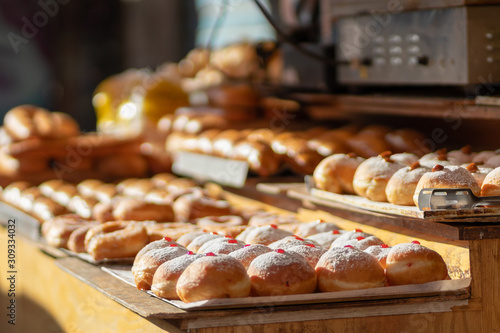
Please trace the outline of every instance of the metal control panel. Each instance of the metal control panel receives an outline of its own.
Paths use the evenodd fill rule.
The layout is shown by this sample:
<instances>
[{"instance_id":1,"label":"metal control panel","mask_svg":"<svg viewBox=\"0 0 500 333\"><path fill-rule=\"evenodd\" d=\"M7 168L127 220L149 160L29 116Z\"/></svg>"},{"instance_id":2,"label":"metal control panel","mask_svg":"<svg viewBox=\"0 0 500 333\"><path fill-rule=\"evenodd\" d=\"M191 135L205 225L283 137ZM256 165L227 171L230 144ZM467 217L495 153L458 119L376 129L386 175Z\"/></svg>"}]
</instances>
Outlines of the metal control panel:
<instances>
[{"instance_id":1,"label":"metal control panel","mask_svg":"<svg viewBox=\"0 0 500 333\"><path fill-rule=\"evenodd\" d=\"M346 63L337 67L338 82L342 84L385 85L467 85L500 82L500 10L500 6L478 6L437 9L397 13L375 13L339 19L335 29L337 42L336 53L339 59Z\"/></svg>"}]
</instances>

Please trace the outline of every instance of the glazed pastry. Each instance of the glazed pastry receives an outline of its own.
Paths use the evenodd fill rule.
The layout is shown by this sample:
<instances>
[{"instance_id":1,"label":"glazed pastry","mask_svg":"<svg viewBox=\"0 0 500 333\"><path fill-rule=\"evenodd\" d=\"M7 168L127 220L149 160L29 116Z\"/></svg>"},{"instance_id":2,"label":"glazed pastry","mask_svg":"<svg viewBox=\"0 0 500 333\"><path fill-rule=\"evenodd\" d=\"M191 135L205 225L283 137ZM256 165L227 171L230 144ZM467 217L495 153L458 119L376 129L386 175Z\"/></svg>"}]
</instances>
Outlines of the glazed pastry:
<instances>
[{"instance_id":1,"label":"glazed pastry","mask_svg":"<svg viewBox=\"0 0 500 333\"><path fill-rule=\"evenodd\" d=\"M174 221L174 212L172 206L169 204L161 204L149 203L140 199L125 198L120 200L115 206L112 212L113 218L116 220L128 220L143 221L150 220L158 222L170 222Z\"/></svg>"},{"instance_id":2,"label":"glazed pastry","mask_svg":"<svg viewBox=\"0 0 500 333\"><path fill-rule=\"evenodd\" d=\"M97 223L73 214L66 214L54 218L50 220L44 222L41 229L42 235L49 245L56 247L67 248L68 240L72 232L83 226L96 225Z\"/></svg>"},{"instance_id":3,"label":"glazed pastry","mask_svg":"<svg viewBox=\"0 0 500 333\"><path fill-rule=\"evenodd\" d=\"M308 239L315 242L321 246L322 247L328 249L336 239L340 237L341 234L339 230L332 230L334 231L329 231L316 234L308 236Z\"/></svg>"},{"instance_id":4,"label":"glazed pastry","mask_svg":"<svg viewBox=\"0 0 500 333\"><path fill-rule=\"evenodd\" d=\"M185 194L180 197L174 202L173 207L176 221L193 221L199 218L210 216L220 216L231 215L232 211L231 206L227 201L214 199L200 195L194 194Z\"/></svg>"},{"instance_id":5,"label":"glazed pastry","mask_svg":"<svg viewBox=\"0 0 500 333\"><path fill-rule=\"evenodd\" d=\"M138 223L130 222L117 221L113 222L107 222L90 228L85 237L85 245L87 252L91 255L93 259L97 261L105 259L124 258L134 257L149 241L145 226Z\"/></svg>"}]
</instances>

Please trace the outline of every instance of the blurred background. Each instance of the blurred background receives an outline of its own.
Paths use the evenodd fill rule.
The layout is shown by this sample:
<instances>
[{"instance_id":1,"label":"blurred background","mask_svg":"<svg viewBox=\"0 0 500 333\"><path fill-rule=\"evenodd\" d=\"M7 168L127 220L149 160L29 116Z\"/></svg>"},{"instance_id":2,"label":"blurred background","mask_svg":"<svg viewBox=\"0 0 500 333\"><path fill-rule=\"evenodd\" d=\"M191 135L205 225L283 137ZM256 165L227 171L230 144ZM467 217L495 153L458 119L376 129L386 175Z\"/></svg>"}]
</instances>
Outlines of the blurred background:
<instances>
[{"instance_id":1,"label":"blurred background","mask_svg":"<svg viewBox=\"0 0 500 333\"><path fill-rule=\"evenodd\" d=\"M92 101L93 92L99 83L108 76L119 73L128 68L149 68L153 70L164 62L177 62L196 46L205 46L211 38L213 47L220 47L241 40L268 40L274 38L274 32L252 1L242 0L100 0L1 0L0 7L0 120L8 109L20 104L36 104L52 110L63 110L75 117L84 130L94 130L96 121ZM216 21L221 15L222 10L224 18L217 23L217 31L213 30ZM263 1L269 6L276 6L276 1Z\"/></svg>"}]
</instances>

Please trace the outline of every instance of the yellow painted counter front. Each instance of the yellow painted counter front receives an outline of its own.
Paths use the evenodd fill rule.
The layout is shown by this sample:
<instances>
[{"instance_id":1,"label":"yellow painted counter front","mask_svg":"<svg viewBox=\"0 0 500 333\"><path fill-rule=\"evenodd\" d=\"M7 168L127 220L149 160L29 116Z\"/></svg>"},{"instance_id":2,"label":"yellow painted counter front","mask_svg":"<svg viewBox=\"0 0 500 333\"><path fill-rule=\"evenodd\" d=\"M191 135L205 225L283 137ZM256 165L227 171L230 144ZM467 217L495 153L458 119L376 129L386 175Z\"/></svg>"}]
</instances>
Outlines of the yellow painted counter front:
<instances>
[{"instance_id":1,"label":"yellow painted counter front","mask_svg":"<svg viewBox=\"0 0 500 333\"><path fill-rule=\"evenodd\" d=\"M1 310L0 332L25 333L46 333L68 332L72 333L123 332L160 332L169 331L174 332L179 331L163 320L156 319L148 320L136 314L112 300L103 294L61 270L55 263L55 259L40 251L36 244L20 236L16 236L16 262L17 270L15 288L15 297L16 311L15 326L8 323L9 317L7 316L10 299L8 296L9 284L6 267L7 259L7 234L5 228L0 227L1 266L0 279L1 297L0 302Z\"/></svg>"}]
</instances>

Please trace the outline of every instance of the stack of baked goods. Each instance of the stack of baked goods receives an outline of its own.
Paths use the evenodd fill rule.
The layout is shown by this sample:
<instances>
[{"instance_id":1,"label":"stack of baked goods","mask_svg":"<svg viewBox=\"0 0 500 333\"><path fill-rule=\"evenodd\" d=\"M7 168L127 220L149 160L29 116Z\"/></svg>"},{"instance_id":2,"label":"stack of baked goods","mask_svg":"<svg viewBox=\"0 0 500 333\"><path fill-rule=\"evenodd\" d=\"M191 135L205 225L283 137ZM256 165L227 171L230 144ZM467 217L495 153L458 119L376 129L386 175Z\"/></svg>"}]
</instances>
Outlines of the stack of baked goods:
<instances>
[{"instance_id":1,"label":"stack of baked goods","mask_svg":"<svg viewBox=\"0 0 500 333\"><path fill-rule=\"evenodd\" d=\"M118 183L108 183L95 179L85 180L75 185L58 179L46 181L36 187L27 182L15 182L4 188L1 194L1 200L38 218L42 225L42 235L49 245L69 249L77 253L89 252L95 260L124 257L122 250L127 250L126 254L130 257L130 251L128 241L135 242L138 236L142 245L133 247L139 249L149 242L168 236L177 238L186 233L197 230L208 230L222 234L235 236L244 230L249 219L255 212L250 209L238 209L225 199L221 193L200 187L193 180L177 177L166 172L149 178L138 179L134 178L124 180ZM109 245L115 239L114 247L118 252L114 254L98 254L99 250L89 250L88 241L83 245L83 241L93 229L97 234L110 237ZM81 242L74 245L72 241Z\"/></svg>"},{"instance_id":2,"label":"stack of baked goods","mask_svg":"<svg viewBox=\"0 0 500 333\"><path fill-rule=\"evenodd\" d=\"M43 181L55 178L75 182L90 178L113 180L129 177L146 177L152 172L162 172L170 170L171 161L162 148L160 153L150 144L142 142L142 138L119 138L98 133L81 134L79 127L75 120L66 114L59 112L51 112L45 109L30 105L23 105L14 108L7 112L4 119L4 124L0 131L0 185L4 186L18 180L23 180L38 184Z\"/></svg>"},{"instance_id":3,"label":"stack of baked goods","mask_svg":"<svg viewBox=\"0 0 500 333\"><path fill-rule=\"evenodd\" d=\"M458 150L448 151L444 149L429 153L421 157L411 153L403 153L393 154L388 151L377 156L366 159L352 154L335 154L323 160L314 171L313 176L317 188L325 191L342 194L356 194L371 200L381 202L389 202L397 205L418 206L418 195L423 188L464 188L471 189L474 194L478 196L500 195L500 155L498 151L473 152L469 145Z\"/></svg>"},{"instance_id":4,"label":"stack of baked goods","mask_svg":"<svg viewBox=\"0 0 500 333\"><path fill-rule=\"evenodd\" d=\"M298 174L312 174L315 169L324 158L333 154L353 152L365 158L379 154L388 149L398 152L410 151L420 156L428 151L419 144L424 137L421 133L411 130L393 130L384 126L371 125L366 127L348 126L330 130L322 127L316 127L303 131L284 131L278 132L267 128L240 130L229 129L225 130L217 129L212 129L196 134L176 132L169 135L166 141L166 150L174 155L179 151L188 151L231 159L247 161L251 172L261 176L268 176L276 174L284 169L288 169Z\"/></svg>"},{"instance_id":5,"label":"stack of baked goods","mask_svg":"<svg viewBox=\"0 0 500 333\"><path fill-rule=\"evenodd\" d=\"M286 217L270 214L250 219L249 224L254 224L235 238L220 235L215 233L195 231L185 234L177 239L167 238L150 243L141 250L135 258L132 270L137 289L150 290L159 297L187 302L192 302L217 298L231 298L253 296L270 296L353 290L407 284L416 284L449 279L446 263L438 253L421 245L416 241L391 247L375 236L358 229L351 231L340 230L335 224L321 221L305 223L295 223ZM260 225L264 220L282 223ZM287 224L288 230L280 227Z\"/></svg>"}]
</instances>

